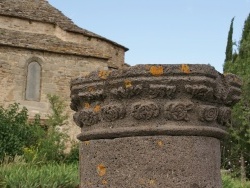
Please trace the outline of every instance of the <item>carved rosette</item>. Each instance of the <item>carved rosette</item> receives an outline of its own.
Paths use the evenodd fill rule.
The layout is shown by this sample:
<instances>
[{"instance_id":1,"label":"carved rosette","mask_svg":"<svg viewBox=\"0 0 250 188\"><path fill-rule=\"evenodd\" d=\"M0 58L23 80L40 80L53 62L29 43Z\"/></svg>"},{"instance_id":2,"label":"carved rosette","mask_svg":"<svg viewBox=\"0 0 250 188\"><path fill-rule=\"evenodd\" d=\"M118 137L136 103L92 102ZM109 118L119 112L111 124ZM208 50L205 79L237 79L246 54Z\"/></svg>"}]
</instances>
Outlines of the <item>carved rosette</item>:
<instances>
[{"instance_id":1,"label":"carved rosette","mask_svg":"<svg viewBox=\"0 0 250 188\"><path fill-rule=\"evenodd\" d=\"M198 112L200 120L203 121L212 122L210 121L215 121L217 119L218 115L218 108L213 106L207 105L203 105L198 108L199 110Z\"/></svg>"},{"instance_id":2,"label":"carved rosette","mask_svg":"<svg viewBox=\"0 0 250 188\"><path fill-rule=\"evenodd\" d=\"M218 119L217 119L220 124L224 125L228 125L231 121L231 109L227 107L221 107L220 109L219 107L219 112Z\"/></svg>"},{"instance_id":3,"label":"carved rosette","mask_svg":"<svg viewBox=\"0 0 250 188\"><path fill-rule=\"evenodd\" d=\"M237 76L231 74L227 75L220 74L212 67L208 65L139 65L125 69L113 71L96 71L83 78L78 78L71 81L71 109L75 111L74 120L81 129L80 140L123 137L129 136L166 135L206 135L212 137L221 138L226 134L226 130L225 126L230 123L231 113L230 107L240 100L241 90L241 82Z\"/></svg>"},{"instance_id":4,"label":"carved rosette","mask_svg":"<svg viewBox=\"0 0 250 188\"><path fill-rule=\"evenodd\" d=\"M138 120L149 120L153 118L155 118L160 115L159 114L160 109L159 109L158 105L152 102L143 103L139 102L140 103L133 104L132 106L132 110L131 114L132 116L133 117Z\"/></svg>"},{"instance_id":5,"label":"carved rosette","mask_svg":"<svg viewBox=\"0 0 250 188\"><path fill-rule=\"evenodd\" d=\"M191 103L176 102L166 103L164 110L165 111L165 115L166 119L170 120L185 121L189 121L188 112L188 111L192 110L193 106L193 104Z\"/></svg>"},{"instance_id":6,"label":"carved rosette","mask_svg":"<svg viewBox=\"0 0 250 188\"><path fill-rule=\"evenodd\" d=\"M94 111L95 110L88 109L84 109L74 114L73 118L75 122L79 127L90 126L95 124L99 122L100 120L99 113Z\"/></svg>"},{"instance_id":7,"label":"carved rosette","mask_svg":"<svg viewBox=\"0 0 250 188\"><path fill-rule=\"evenodd\" d=\"M111 105L107 105L101 108L101 115L104 121L111 122L119 119L123 119L125 116L126 112L123 106L121 105L115 104L117 105L112 104Z\"/></svg>"}]
</instances>

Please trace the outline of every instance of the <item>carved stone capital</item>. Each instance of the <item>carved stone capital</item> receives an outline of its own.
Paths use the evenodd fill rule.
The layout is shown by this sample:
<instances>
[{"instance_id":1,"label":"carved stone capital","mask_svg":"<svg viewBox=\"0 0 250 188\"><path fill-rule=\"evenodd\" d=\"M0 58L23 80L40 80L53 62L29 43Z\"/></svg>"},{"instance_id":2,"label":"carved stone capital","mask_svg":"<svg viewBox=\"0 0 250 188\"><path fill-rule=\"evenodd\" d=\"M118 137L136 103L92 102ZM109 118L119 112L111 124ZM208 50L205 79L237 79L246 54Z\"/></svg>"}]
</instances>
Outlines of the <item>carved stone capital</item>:
<instances>
[{"instance_id":1,"label":"carved stone capital","mask_svg":"<svg viewBox=\"0 0 250 188\"><path fill-rule=\"evenodd\" d=\"M241 82L239 78L232 74L223 75L219 73L212 67L208 65L140 65L121 70L92 72L88 76L72 80L71 85L71 109L77 112L74 116L75 123L83 129L78 138L81 140L138 136L167 135L200 135L220 138L226 134L226 125L230 122L231 112L230 107L240 100L241 90Z\"/></svg>"}]
</instances>

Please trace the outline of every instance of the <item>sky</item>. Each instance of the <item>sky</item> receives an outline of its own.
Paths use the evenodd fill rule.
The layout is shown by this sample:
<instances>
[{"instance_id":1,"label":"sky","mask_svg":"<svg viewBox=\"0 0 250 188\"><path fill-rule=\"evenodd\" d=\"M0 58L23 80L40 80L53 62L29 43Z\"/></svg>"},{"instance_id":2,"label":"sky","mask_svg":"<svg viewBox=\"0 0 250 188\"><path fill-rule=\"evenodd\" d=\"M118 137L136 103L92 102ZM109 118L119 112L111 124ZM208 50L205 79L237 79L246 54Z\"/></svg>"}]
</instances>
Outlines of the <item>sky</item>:
<instances>
[{"instance_id":1,"label":"sky","mask_svg":"<svg viewBox=\"0 0 250 188\"><path fill-rule=\"evenodd\" d=\"M125 53L125 62L130 65L143 64L209 64L215 67L219 72L223 72L223 65L225 57L225 52L229 28L232 18L235 17L233 38L236 42L240 40L244 22L250 12L250 0L48 0L50 4L60 10L76 24L80 27L95 33L118 43L130 49Z\"/></svg>"}]
</instances>

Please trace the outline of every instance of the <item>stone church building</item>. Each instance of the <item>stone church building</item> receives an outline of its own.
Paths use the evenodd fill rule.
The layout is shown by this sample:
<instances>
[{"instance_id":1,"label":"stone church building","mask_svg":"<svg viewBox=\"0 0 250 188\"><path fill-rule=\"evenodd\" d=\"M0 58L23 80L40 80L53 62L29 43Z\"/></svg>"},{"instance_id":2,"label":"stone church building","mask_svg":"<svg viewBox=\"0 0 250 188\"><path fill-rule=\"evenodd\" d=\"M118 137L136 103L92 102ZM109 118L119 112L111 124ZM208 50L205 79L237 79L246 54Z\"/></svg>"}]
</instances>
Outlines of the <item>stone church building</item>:
<instances>
[{"instance_id":1,"label":"stone church building","mask_svg":"<svg viewBox=\"0 0 250 188\"><path fill-rule=\"evenodd\" d=\"M58 95L67 102L67 106L69 106L70 100L70 88L69 84L71 79L79 76L83 76L94 70L120 69L126 66L124 62L124 54L129 49L117 43L91 32L81 28L76 25L62 13L54 7L50 5L47 0L0 0L0 85L1 89L0 98L0 105L5 106L15 102L19 103L28 109L31 117L38 113L44 118L49 111L49 106L47 94L54 94ZM74 137L77 127L70 121L69 134ZM73 113L68 107L67 112Z\"/></svg>"}]
</instances>

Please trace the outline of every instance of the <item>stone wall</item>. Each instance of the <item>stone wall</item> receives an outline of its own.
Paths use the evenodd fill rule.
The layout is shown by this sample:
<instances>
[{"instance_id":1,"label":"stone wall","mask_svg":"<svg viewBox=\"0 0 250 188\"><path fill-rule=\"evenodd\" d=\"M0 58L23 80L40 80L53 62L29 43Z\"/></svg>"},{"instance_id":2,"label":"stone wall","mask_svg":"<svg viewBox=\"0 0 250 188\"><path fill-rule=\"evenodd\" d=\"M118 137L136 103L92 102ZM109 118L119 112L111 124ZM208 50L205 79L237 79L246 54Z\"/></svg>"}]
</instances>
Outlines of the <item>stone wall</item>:
<instances>
[{"instance_id":1,"label":"stone wall","mask_svg":"<svg viewBox=\"0 0 250 188\"><path fill-rule=\"evenodd\" d=\"M43 119L48 112L49 106L47 94L56 94L63 98L67 102L67 106L69 106L70 100L70 96L69 85L71 78L85 75L94 70L107 70L108 66L107 61L103 59L91 58L69 55L63 55L45 52L36 51L7 47L0 47L0 84L1 88L4 88L0 94L0 104L6 106L11 103L16 102L20 103L28 108L31 116L33 116L37 113L41 113ZM29 63L34 61L39 63L41 66L41 86L40 101L29 101L25 100L25 92L27 77L27 67ZM73 125L69 134L73 137L75 137L76 128ZM71 114L71 110L68 107L67 111Z\"/></svg>"},{"instance_id":2,"label":"stone wall","mask_svg":"<svg viewBox=\"0 0 250 188\"><path fill-rule=\"evenodd\" d=\"M7 29L14 31L18 31L31 33L51 35L57 37L63 41L71 42L84 45L84 46L88 46L95 49L98 49L99 52L109 57L110 57L109 62L109 66L113 67L120 68L123 66L124 60L124 55L125 49L123 48L119 45L112 44L109 40L102 40L104 39L83 35L84 34L68 31L66 31L62 29L58 26L52 23L49 23L23 19L5 16L0 16L0 28Z\"/></svg>"}]
</instances>

